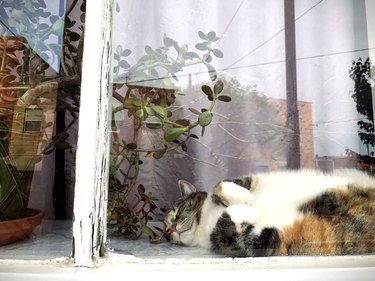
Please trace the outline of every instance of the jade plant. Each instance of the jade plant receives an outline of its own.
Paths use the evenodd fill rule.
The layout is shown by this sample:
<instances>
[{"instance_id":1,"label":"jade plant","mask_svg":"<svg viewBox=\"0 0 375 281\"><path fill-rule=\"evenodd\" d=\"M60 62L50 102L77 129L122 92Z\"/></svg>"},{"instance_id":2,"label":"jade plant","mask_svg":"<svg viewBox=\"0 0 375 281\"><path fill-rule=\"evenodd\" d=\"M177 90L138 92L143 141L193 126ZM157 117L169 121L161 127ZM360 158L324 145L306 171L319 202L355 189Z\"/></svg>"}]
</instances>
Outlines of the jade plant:
<instances>
[{"instance_id":1,"label":"jade plant","mask_svg":"<svg viewBox=\"0 0 375 281\"><path fill-rule=\"evenodd\" d=\"M154 220L156 216L165 210L157 205L157 200L151 192L146 192L145 186L137 181L143 162L150 158L161 159L166 153L178 150L187 151L189 139L199 137L193 132L195 128L200 128L202 137L206 127L212 123L214 105L219 101L226 102L232 101L230 97L223 94L224 83L217 76L217 72L211 64L213 57L222 58L224 53L212 46L219 38L214 31L206 33L199 31L200 42L194 45L198 52L190 51L188 45L181 45L176 41L164 34L163 46L154 49L149 46L145 46L145 54L131 67L127 60L132 52L119 46L114 51L114 73L122 78L126 82L114 84L113 96L118 104L113 108L111 165L110 170L108 216L109 227L113 229L113 234L130 238L137 239L143 234L148 235L153 242L158 242L157 236L162 230L155 225L151 226L150 222ZM179 81L179 76L184 70L195 65L203 65L207 69L211 82L201 86L202 95L205 95L209 102L207 107L199 109L193 108L187 108L195 117L190 119L180 118L170 109L183 92L173 84ZM114 116L120 111L126 111L126 116L132 120L132 137L127 142L119 133ZM142 146L141 128L153 131L153 135L161 136L150 146ZM143 85L144 81L151 82Z\"/></svg>"}]
</instances>

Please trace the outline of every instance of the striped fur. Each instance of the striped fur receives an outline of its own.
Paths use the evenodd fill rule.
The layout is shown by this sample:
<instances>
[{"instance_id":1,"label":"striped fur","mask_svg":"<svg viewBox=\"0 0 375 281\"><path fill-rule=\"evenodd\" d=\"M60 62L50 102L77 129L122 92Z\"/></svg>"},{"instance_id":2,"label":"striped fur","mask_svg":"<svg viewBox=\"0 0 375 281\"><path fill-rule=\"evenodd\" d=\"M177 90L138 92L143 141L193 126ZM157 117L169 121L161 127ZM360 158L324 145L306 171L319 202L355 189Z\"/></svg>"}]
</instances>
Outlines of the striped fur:
<instances>
[{"instance_id":1,"label":"striped fur","mask_svg":"<svg viewBox=\"0 0 375 281\"><path fill-rule=\"evenodd\" d=\"M165 215L165 225L171 234L172 241L186 245L204 247L231 256L307 255L341 255L371 253L375 253L375 180L365 174L351 170L343 170L330 175L321 174L313 171L285 172L279 172L256 175L219 183L215 188L213 194L209 195L203 192L195 192L194 187L190 186L192 193L179 199L171 211Z\"/></svg>"}]
</instances>

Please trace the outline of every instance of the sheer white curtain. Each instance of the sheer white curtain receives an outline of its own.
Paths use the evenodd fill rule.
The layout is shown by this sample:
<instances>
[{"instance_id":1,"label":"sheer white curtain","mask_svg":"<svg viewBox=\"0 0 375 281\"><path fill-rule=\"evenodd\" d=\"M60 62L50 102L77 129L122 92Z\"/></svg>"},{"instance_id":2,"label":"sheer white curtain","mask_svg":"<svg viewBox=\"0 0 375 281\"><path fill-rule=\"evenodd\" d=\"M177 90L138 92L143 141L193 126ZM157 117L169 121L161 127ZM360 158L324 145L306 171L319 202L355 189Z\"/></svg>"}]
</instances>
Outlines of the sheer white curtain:
<instances>
[{"instance_id":1,"label":"sheer white curtain","mask_svg":"<svg viewBox=\"0 0 375 281\"><path fill-rule=\"evenodd\" d=\"M178 196L177 179L184 179L194 183L199 189L210 190L219 180L236 177L258 171L266 171L286 168L285 151L286 144L285 137L285 66L283 1L275 0L256 1L252 0L192 0L188 1L162 0L118 1L114 21L114 50L118 44L133 52L126 60L133 66L145 52L145 46L162 47L164 34L181 44L187 44L190 51L197 51L194 46L203 40L198 36L198 31L215 31L219 39L213 46L223 52L223 58L213 58L212 64L224 82L224 93L233 99L228 103L218 102L213 111L213 120L202 138L199 130L193 131L200 139L189 139L187 152L179 151L167 154L161 159L144 158L138 180L158 198L160 206L169 206ZM348 73L353 60L368 58L366 10L365 1L343 0L305 0L295 2L296 26L297 74L301 137L301 168L315 168L315 156L341 157L347 148L364 155L367 151L358 138L357 129L358 116L352 96L353 84ZM199 110L207 105L207 99L200 89L202 83L213 85L203 65L184 69L173 86L181 90L184 95L178 97L172 108L174 113L188 119L194 116L187 108L195 108ZM132 133L131 124L125 115L116 118L123 136L131 138ZM144 144L152 144L154 138L153 133L144 129ZM114 76L114 81L123 75L125 71Z\"/></svg>"}]
</instances>

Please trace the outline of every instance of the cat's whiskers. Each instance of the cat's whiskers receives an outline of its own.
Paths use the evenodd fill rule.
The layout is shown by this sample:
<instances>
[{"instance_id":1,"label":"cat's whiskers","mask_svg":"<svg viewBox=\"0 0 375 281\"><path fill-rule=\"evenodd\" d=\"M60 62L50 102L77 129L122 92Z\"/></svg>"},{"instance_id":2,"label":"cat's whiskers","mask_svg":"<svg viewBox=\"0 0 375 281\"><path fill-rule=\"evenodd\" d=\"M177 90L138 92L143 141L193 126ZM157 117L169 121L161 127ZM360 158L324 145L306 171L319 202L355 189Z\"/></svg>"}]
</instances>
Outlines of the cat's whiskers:
<instances>
[{"instance_id":1,"label":"cat's whiskers","mask_svg":"<svg viewBox=\"0 0 375 281\"><path fill-rule=\"evenodd\" d=\"M196 216L197 213L201 211L201 207L199 208L193 212L190 216L186 218L182 221L181 222L179 225L179 229L185 229L185 227L188 223L193 221L193 220ZM189 228L183 231L178 231L181 232L179 233L184 232L190 229L192 227L187 227Z\"/></svg>"}]
</instances>

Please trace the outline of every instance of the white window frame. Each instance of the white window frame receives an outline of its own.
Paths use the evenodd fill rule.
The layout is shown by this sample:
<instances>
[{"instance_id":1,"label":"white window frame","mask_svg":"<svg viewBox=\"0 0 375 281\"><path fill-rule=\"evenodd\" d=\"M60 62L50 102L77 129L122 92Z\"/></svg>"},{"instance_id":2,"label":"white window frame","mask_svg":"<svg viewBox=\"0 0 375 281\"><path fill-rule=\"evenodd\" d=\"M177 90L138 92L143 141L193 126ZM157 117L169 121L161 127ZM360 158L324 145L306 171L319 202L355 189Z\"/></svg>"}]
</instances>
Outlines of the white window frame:
<instances>
[{"instance_id":1,"label":"white window frame","mask_svg":"<svg viewBox=\"0 0 375 281\"><path fill-rule=\"evenodd\" d=\"M228 279L248 277L252 278L267 277L280 280L356 280L372 280L375 275L375 256L317 257L281 257L233 259L229 258L221 259L180 259L176 258L147 260L125 255L107 254L105 258L100 258L105 254L106 236L107 188L108 184L110 139L111 77L111 70L110 66L111 54L112 18L113 0L87 0L81 95L81 101L77 157L73 227L73 267L63 264L66 270L61 271L61 259L53 263L36 261L31 263L32 269L29 262L19 263L8 261L0 263L0 280L30 280L50 280L62 274L68 275L63 278L57 277L58 280L69 280L86 277L90 280L101 280L110 278L139 275L146 277L176 278L177 275L193 278L202 278L202 274L209 272L211 278ZM2 267L11 265L16 275L2 274ZM74 267L83 267L83 270L75 270Z\"/></svg>"},{"instance_id":2,"label":"white window frame","mask_svg":"<svg viewBox=\"0 0 375 281\"><path fill-rule=\"evenodd\" d=\"M97 259L105 253L106 229L107 193L109 166L110 134L109 135L111 107L111 97L112 93L110 85L111 75L110 61L111 57L111 36L113 0L87 0L86 7L85 34L82 67L81 100L79 123L79 134L77 144L75 194L73 215L73 256L75 265L92 267Z\"/></svg>"}]
</instances>

